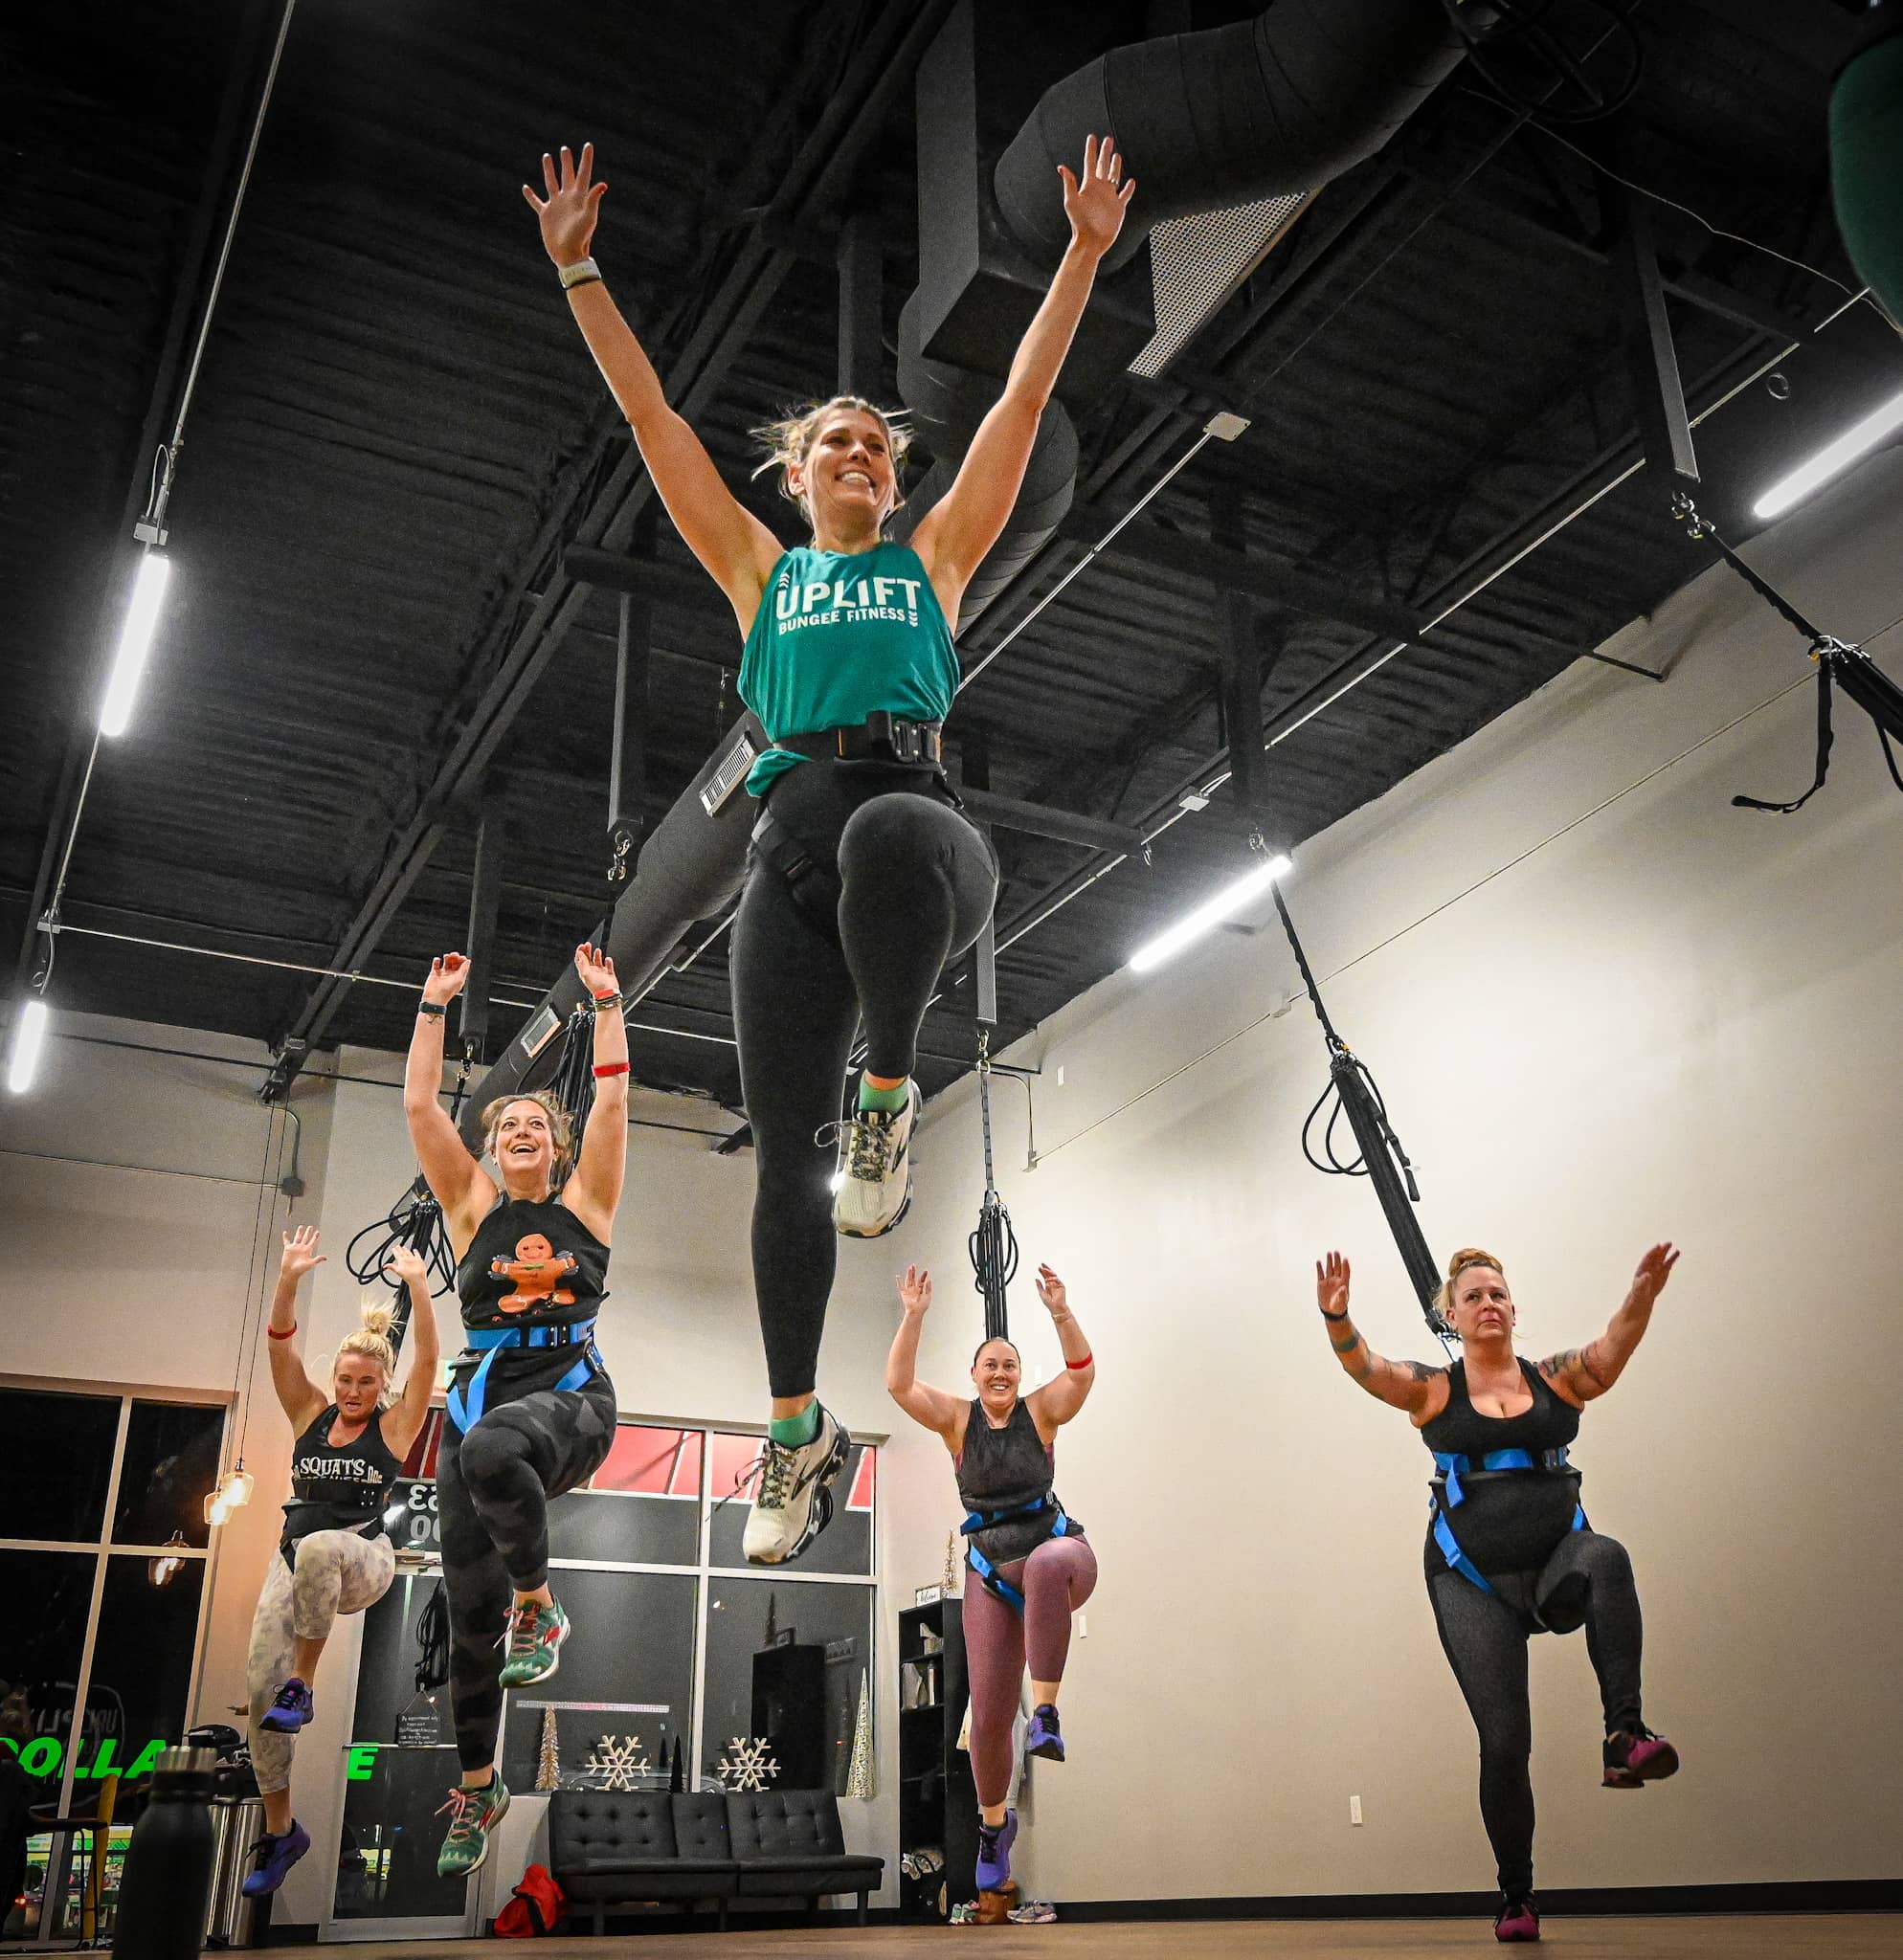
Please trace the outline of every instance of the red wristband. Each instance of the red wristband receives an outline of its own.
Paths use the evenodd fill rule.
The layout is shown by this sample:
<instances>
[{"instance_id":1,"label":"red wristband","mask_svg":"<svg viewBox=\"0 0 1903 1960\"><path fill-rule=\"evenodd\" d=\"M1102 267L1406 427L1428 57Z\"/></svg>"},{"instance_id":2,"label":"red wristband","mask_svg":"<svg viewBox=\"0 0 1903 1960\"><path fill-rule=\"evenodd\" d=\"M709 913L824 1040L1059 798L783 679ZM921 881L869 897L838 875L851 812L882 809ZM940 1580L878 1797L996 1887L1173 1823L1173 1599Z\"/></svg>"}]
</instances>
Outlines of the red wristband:
<instances>
[{"instance_id":1,"label":"red wristband","mask_svg":"<svg viewBox=\"0 0 1903 1960\"><path fill-rule=\"evenodd\" d=\"M593 998L597 1001L613 1001L619 998L619 988L613 988L593 994Z\"/></svg>"},{"instance_id":2,"label":"red wristband","mask_svg":"<svg viewBox=\"0 0 1903 1960\"><path fill-rule=\"evenodd\" d=\"M1066 1361L1066 1369L1074 1370L1092 1366L1093 1356L1090 1352L1080 1360L1074 1361Z\"/></svg>"},{"instance_id":3,"label":"red wristband","mask_svg":"<svg viewBox=\"0 0 1903 1960\"><path fill-rule=\"evenodd\" d=\"M297 1332L297 1323L293 1322L291 1327L281 1332L268 1326L266 1330L269 1337L275 1340L281 1340L290 1338Z\"/></svg>"},{"instance_id":4,"label":"red wristband","mask_svg":"<svg viewBox=\"0 0 1903 1960\"><path fill-rule=\"evenodd\" d=\"M626 1061L593 1065L593 1075L598 1079L629 1074L630 1064Z\"/></svg>"}]
</instances>

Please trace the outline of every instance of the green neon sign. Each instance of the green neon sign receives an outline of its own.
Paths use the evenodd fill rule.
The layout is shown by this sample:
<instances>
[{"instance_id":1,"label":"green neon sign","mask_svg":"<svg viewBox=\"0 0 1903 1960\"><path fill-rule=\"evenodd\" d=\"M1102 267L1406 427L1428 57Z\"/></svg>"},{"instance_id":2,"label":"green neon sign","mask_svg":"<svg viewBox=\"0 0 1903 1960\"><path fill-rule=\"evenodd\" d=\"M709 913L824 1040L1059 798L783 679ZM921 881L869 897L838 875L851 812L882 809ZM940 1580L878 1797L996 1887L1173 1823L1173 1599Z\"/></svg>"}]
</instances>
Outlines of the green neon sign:
<instances>
[{"instance_id":1,"label":"green neon sign","mask_svg":"<svg viewBox=\"0 0 1903 1960\"><path fill-rule=\"evenodd\" d=\"M373 1772L377 1745L356 1745L348 1748L346 1752L347 1760L346 1772L347 1780L361 1781L369 1779Z\"/></svg>"},{"instance_id":2,"label":"green neon sign","mask_svg":"<svg viewBox=\"0 0 1903 1960\"><path fill-rule=\"evenodd\" d=\"M171 1745L162 1738L149 1741L128 1764L117 1761L118 1740L109 1736L100 1742L90 1761L85 1760L83 1746L76 1755L74 1772L76 1781L116 1775L129 1779L145 1776L154 1769L161 1754ZM56 1737L41 1736L22 1748L9 1739L0 1738L0 1746L14 1753L22 1769L34 1777L51 1778L59 1775L65 1753L64 1743Z\"/></svg>"}]
</instances>

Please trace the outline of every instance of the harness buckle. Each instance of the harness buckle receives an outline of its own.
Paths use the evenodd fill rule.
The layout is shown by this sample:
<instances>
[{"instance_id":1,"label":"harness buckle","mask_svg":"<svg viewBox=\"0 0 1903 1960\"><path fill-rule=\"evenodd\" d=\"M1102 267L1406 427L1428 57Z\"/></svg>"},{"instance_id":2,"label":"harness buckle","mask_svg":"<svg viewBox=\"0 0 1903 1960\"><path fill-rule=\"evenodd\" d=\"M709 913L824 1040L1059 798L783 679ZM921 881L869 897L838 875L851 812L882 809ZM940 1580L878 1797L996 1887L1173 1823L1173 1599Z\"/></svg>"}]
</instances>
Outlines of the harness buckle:
<instances>
[{"instance_id":1,"label":"harness buckle","mask_svg":"<svg viewBox=\"0 0 1903 1960\"><path fill-rule=\"evenodd\" d=\"M867 716L863 730L869 746L885 749L897 764L914 765L932 759L926 754L926 731L922 724L898 717L886 710L875 710Z\"/></svg>"}]
</instances>

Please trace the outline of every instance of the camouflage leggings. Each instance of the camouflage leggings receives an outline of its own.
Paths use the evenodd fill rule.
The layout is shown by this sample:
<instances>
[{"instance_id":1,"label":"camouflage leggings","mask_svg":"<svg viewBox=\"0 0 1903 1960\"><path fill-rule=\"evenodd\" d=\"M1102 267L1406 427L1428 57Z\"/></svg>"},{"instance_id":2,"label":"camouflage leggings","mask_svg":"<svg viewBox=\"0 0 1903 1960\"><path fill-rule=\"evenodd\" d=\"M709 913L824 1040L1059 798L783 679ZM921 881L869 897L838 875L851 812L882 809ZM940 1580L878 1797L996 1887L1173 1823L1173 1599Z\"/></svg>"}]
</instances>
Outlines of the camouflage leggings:
<instances>
[{"instance_id":1,"label":"camouflage leggings","mask_svg":"<svg viewBox=\"0 0 1903 1960\"><path fill-rule=\"evenodd\" d=\"M439 1533L451 1632L450 1683L457 1745L464 1771L481 1769L496 1758L502 1699L499 1681L506 1618L514 1591L533 1592L548 1576L547 1500L580 1485L604 1461L613 1439L616 1410L615 1387L600 1370L578 1391L541 1390L495 1406L496 1388L490 1391L491 1406L465 1437L446 1423L437 1468Z\"/></svg>"}]
</instances>

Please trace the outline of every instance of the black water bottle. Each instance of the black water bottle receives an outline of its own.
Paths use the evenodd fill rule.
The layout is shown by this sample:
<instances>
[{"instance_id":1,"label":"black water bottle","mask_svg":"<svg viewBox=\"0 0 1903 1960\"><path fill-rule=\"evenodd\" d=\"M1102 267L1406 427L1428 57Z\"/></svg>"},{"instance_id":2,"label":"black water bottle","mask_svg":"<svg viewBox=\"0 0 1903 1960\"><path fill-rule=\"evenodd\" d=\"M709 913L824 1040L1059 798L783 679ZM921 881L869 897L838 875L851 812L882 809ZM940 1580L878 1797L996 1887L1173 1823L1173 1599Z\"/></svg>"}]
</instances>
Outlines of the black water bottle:
<instances>
[{"instance_id":1,"label":"black water bottle","mask_svg":"<svg viewBox=\"0 0 1903 1960\"><path fill-rule=\"evenodd\" d=\"M215 1846L210 1803L213 1789L214 1752L207 1748L169 1748L160 1756L145 1812L134 1828L119 1888L112 1952L123 1960L197 1960L203 1941Z\"/></svg>"}]
</instances>

